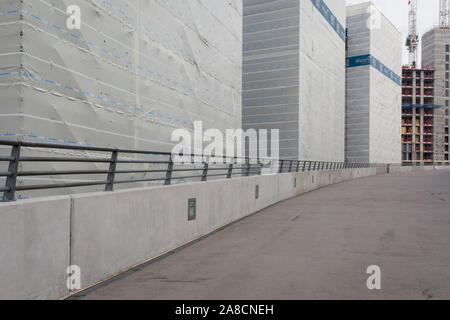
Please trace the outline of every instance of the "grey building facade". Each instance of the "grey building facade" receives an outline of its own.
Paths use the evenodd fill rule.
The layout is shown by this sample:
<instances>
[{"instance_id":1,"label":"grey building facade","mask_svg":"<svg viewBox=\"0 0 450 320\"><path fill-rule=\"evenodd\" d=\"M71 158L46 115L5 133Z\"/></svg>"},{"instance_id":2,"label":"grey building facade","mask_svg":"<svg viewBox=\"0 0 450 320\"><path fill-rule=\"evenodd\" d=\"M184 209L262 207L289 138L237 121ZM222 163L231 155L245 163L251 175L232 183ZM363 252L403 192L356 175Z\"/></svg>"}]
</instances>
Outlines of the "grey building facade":
<instances>
[{"instance_id":1,"label":"grey building facade","mask_svg":"<svg viewBox=\"0 0 450 320\"><path fill-rule=\"evenodd\" d=\"M280 157L288 159L296 159L334 161L344 161L345 125L345 0L244 0L243 99L243 129L280 129Z\"/></svg>"},{"instance_id":2,"label":"grey building facade","mask_svg":"<svg viewBox=\"0 0 450 320\"><path fill-rule=\"evenodd\" d=\"M435 28L423 34L422 43L422 67L435 67L435 87L434 91L435 99L435 104L442 107L436 110L435 119L435 142L434 146L435 152L435 162L449 161L449 127L448 123L449 115L450 85L450 29L446 28Z\"/></svg>"}]
</instances>

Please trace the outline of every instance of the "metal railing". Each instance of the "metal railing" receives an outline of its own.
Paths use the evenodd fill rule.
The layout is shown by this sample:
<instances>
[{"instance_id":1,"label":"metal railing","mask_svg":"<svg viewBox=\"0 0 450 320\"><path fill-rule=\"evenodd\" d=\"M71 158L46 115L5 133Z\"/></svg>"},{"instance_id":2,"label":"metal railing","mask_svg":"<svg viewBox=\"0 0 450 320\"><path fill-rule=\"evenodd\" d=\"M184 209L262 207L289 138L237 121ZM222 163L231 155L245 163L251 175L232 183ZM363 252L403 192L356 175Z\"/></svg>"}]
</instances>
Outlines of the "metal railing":
<instances>
[{"instance_id":1,"label":"metal railing","mask_svg":"<svg viewBox=\"0 0 450 320\"><path fill-rule=\"evenodd\" d=\"M171 153L128 149L49 143L19 140L8 140L0 139L0 146L11 147L9 156L0 156L0 163L8 163L8 170L0 173L0 178L6 178L4 186L0 186L0 193L3 193L3 201L15 201L17 192L50 189L71 188L95 186L104 186L104 191L113 191L115 185L124 184L158 182L170 185L177 180L197 179L201 181L206 181L213 177L218 178L222 177L228 179L237 176L243 177L262 174L264 168L277 162L277 173L321 171L377 167L389 169L390 164L380 164L358 163L311 161L238 158L220 157L224 161L212 163L205 156L193 154L185 155L191 160L191 164L196 164L195 158L202 160L200 166L186 168L184 164L175 163ZM25 147L58 150L67 150L87 152L97 152L106 153L107 156L99 157L75 157L23 156L22 152ZM75 176L93 176L104 175L104 179L87 181L25 185L18 185L18 179L22 177L55 176ZM101 164L106 165L108 169L98 170L83 170L79 169L73 170L21 170L20 165L25 163L34 165L40 163L52 163ZM134 165L156 165L164 167L149 169L131 169L127 170L119 168L123 164ZM120 156L131 154L156 157L163 157L168 160L125 158ZM162 175L135 179L117 179L122 174L131 175L135 174L156 175ZM176 173L182 173L187 175L176 176Z\"/></svg>"}]
</instances>

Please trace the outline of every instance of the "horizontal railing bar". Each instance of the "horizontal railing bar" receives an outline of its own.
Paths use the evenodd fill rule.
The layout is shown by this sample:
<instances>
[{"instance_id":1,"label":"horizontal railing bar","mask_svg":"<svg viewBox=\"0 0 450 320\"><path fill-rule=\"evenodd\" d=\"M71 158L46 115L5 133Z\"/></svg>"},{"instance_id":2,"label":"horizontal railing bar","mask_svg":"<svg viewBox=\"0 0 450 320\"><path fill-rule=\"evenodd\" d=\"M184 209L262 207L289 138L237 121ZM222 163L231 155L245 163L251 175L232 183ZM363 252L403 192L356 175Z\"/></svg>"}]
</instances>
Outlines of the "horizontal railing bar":
<instances>
[{"instance_id":1,"label":"horizontal railing bar","mask_svg":"<svg viewBox=\"0 0 450 320\"><path fill-rule=\"evenodd\" d=\"M192 169L174 169L171 171L176 172L181 172L198 171L202 171L205 169L203 168L194 168ZM217 171L224 170L228 170L230 169L225 167L223 168L208 168L208 171Z\"/></svg>"},{"instance_id":2,"label":"horizontal railing bar","mask_svg":"<svg viewBox=\"0 0 450 320\"><path fill-rule=\"evenodd\" d=\"M118 160L117 163L120 164L166 164L171 163L168 161L159 161L141 160Z\"/></svg>"},{"instance_id":3,"label":"horizontal railing bar","mask_svg":"<svg viewBox=\"0 0 450 320\"><path fill-rule=\"evenodd\" d=\"M11 157L0 156L0 162L8 162L14 160L14 159L15 158Z\"/></svg>"},{"instance_id":4,"label":"horizontal railing bar","mask_svg":"<svg viewBox=\"0 0 450 320\"><path fill-rule=\"evenodd\" d=\"M114 152L132 154L136 154L151 155L172 157L174 155L170 152L163 152L147 150L140 150L123 148L103 147L99 146L79 145L63 143L55 143L31 141L27 140L22 140L0 139L0 145L16 146L20 143L22 147L44 148L53 149L76 150L86 151L107 152ZM187 157L192 157L204 159L208 159L212 158L219 159L232 159L247 160L252 158L243 156L241 157L236 156L218 155L209 155L195 154L182 154L176 156ZM271 161L276 159L268 158L258 158L258 160L265 161Z\"/></svg>"},{"instance_id":5,"label":"horizontal railing bar","mask_svg":"<svg viewBox=\"0 0 450 320\"><path fill-rule=\"evenodd\" d=\"M103 174L107 174L110 172L107 170L87 170L83 171L79 170L81 171L34 171L22 172L18 172L18 176L45 176L64 175L78 175Z\"/></svg>"},{"instance_id":6,"label":"horizontal railing bar","mask_svg":"<svg viewBox=\"0 0 450 320\"><path fill-rule=\"evenodd\" d=\"M172 180L176 179L180 180L181 179L189 179L200 178L204 177L202 175L199 175L195 176L188 176L176 177L172 177Z\"/></svg>"},{"instance_id":7,"label":"horizontal railing bar","mask_svg":"<svg viewBox=\"0 0 450 320\"><path fill-rule=\"evenodd\" d=\"M20 142L21 146L28 147L44 148L57 149L80 150L88 151L109 152L129 153L165 156L171 157L173 153L167 152L158 152L146 150L142 150L114 148L110 147L88 146L58 143L39 142L23 140L16 140L0 139L0 145L17 146ZM197 154L183 154L179 156L189 157L204 158L241 159L251 159L248 157L230 157L225 155L221 156L208 156ZM307 161L305 160L300 163L316 162L318 164L329 163L331 162L319 161ZM290 160L284 160L286 166L292 161ZM269 158L260 158L260 160L276 160ZM300 160L292 160L293 164L297 163ZM6 161L10 161L8 160L4 159Z\"/></svg>"},{"instance_id":8,"label":"horizontal railing bar","mask_svg":"<svg viewBox=\"0 0 450 320\"><path fill-rule=\"evenodd\" d=\"M165 178L156 178L152 179L145 179L131 180L127 180L115 181L114 184L128 184L135 183L152 182L161 181L165 181Z\"/></svg>"},{"instance_id":9,"label":"horizontal railing bar","mask_svg":"<svg viewBox=\"0 0 450 320\"><path fill-rule=\"evenodd\" d=\"M106 185L108 181L95 181L93 182L89 182L71 183L53 184L41 185L19 186L16 187L16 191L29 191L33 190L54 189L65 188L82 187L91 186L102 185Z\"/></svg>"},{"instance_id":10,"label":"horizontal railing bar","mask_svg":"<svg viewBox=\"0 0 450 320\"><path fill-rule=\"evenodd\" d=\"M0 139L0 145L6 145L17 146L20 141L21 146L25 147L44 148L54 149L77 150L89 151L106 152L111 152L118 151L122 153L150 154L157 155L170 155L170 153L139 150L125 149L121 149L108 147L90 146L86 146L69 144L55 143L45 143L32 141L22 140L8 140Z\"/></svg>"},{"instance_id":11,"label":"horizontal railing bar","mask_svg":"<svg viewBox=\"0 0 450 320\"><path fill-rule=\"evenodd\" d=\"M112 161L108 158L109 159L103 159L77 158L73 158L43 157L24 157L20 158L21 163L22 162L77 162L84 163L82 162L97 163L109 163Z\"/></svg>"},{"instance_id":12,"label":"horizontal railing bar","mask_svg":"<svg viewBox=\"0 0 450 320\"><path fill-rule=\"evenodd\" d=\"M7 192L11 189L8 187L0 187L0 192L5 192L6 191Z\"/></svg>"},{"instance_id":13,"label":"horizontal railing bar","mask_svg":"<svg viewBox=\"0 0 450 320\"><path fill-rule=\"evenodd\" d=\"M3 177L7 177L11 176L12 173L10 172L1 172L0 170L0 176Z\"/></svg>"},{"instance_id":14,"label":"horizontal railing bar","mask_svg":"<svg viewBox=\"0 0 450 320\"><path fill-rule=\"evenodd\" d=\"M110 173L109 170L70 170L68 171L31 171L19 172L18 176L44 176L67 175L79 175L102 174L106 174ZM119 174L126 174L149 173L160 173L167 172L167 169L162 169L160 170L118 170L114 173ZM189 169L173 169L172 172L182 172L203 171L205 168L193 168ZM209 171L227 171L230 169L225 167L223 168L208 168ZM12 173L6 172L0 172L0 176L8 176ZM250 172L251 171L259 170L259 167L254 167L250 168ZM232 168L235 170L243 170L248 168Z\"/></svg>"}]
</instances>

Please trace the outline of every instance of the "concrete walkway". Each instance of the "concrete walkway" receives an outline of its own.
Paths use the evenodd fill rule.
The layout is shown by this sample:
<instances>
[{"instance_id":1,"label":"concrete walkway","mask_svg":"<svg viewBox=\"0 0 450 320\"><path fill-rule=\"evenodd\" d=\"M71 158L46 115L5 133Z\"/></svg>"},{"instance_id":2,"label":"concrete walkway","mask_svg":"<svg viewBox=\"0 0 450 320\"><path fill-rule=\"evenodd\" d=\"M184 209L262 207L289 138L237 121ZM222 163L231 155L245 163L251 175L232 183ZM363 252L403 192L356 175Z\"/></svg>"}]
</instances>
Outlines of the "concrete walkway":
<instances>
[{"instance_id":1,"label":"concrete walkway","mask_svg":"<svg viewBox=\"0 0 450 320\"><path fill-rule=\"evenodd\" d=\"M338 184L278 204L212 235L176 253L84 294L83 299L450 299L450 170L376 176ZM369 291L366 286L367 275L366 270L369 265L379 265L382 272L382 289L378 291Z\"/></svg>"}]
</instances>

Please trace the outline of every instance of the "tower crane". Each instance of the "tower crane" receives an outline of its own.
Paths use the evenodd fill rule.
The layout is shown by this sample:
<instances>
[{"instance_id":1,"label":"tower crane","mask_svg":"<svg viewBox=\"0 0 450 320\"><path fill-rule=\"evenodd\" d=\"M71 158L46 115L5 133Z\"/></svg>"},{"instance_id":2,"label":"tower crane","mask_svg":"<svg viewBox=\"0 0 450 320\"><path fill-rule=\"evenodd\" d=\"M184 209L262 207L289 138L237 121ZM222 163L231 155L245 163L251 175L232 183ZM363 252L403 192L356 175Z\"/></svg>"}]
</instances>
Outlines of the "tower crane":
<instances>
[{"instance_id":1,"label":"tower crane","mask_svg":"<svg viewBox=\"0 0 450 320\"><path fill-rule=\"evenodd\" d=\"M440 20L439 24L441 28L448 28L449 26L449 0L440 0Z\"/></svg>"},{"instance_id":2,"label":"tower crane","mask_svg":"<svg viewBox=\"0 0 450 320\"><path fill-rule=\"evenodd\" d=\"M417 0L409 0L409 34L406 41L406 45L408 49L409 53L409 65L414 68L417 62L417 50L419 42L419 37L417 33ZM440 0L442 4L442 2L447 2L448 5L448 0Z\"/></svg>"}]
</instances>

